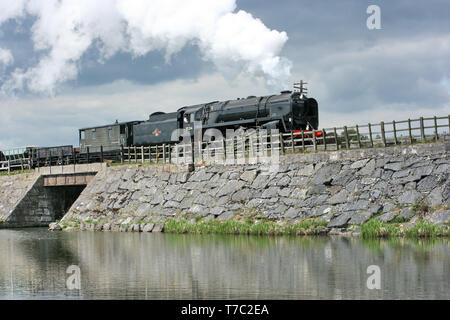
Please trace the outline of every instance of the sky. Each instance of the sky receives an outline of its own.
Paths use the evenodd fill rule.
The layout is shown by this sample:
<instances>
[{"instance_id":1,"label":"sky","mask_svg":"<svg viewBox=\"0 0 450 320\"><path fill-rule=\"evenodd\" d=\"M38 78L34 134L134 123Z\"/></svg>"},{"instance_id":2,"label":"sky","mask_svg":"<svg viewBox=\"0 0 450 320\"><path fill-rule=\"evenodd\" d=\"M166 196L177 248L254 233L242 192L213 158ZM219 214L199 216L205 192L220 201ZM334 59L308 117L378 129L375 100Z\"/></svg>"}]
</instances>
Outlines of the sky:
<instances>
[{"instance_id":1,"label":"sky","mask_svg":"<svg viewBox=\"0 0 450 320\"><path fill-rule=\"evenodd\" d=\"M132 2L124 0L0 0L0 149L32 145L47 146L72 144L78 146L78 129L121 121L144 120L155 111L172 112L183 106L218 100L226 100L253 95L266 95L292 88L292 84L302 79L308 82L309 95L319 102L319 126L323 128L372 122L412 119L422 116L447 116L450 111L450 3L446 0L413 1L405 0L344 0L336 1L314 0L287 0L273 1L251 0L136 0ZM369 29L366 22L373 14L366 11L370 4L380 8L380 29Z\"/></svg>"}]
</instances>

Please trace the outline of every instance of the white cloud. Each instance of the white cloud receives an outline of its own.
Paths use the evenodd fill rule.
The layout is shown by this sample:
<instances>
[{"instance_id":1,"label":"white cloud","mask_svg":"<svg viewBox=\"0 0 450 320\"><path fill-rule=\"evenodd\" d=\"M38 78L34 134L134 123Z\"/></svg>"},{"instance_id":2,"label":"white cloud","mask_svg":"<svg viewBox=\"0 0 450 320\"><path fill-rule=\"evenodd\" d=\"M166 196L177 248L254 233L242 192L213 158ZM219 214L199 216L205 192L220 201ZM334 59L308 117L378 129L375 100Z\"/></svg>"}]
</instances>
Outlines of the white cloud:
<instances>
[{"instance_id":1,"label":"white cloud","mask_svg":"<svg viewBox=\"0 0 450 320\"><path fill-rule=\"evenodd\" d=\"M26 70L15 70L2 88L5 92L28 89L34 92L44 92L53 94L60 85L78 77L80 59L94 43L99 50L101 62L120 51L129 52L135 56L146 55L149 51L160 50L165 51L167 60L189 43L196 43L201 50L204 59L213 62L220 71L235 76L242 73L265 77L271 87L284 88L290 73L291 63L278 55L288 39L286 33L268 29L261 21L245 11L234 12L236 5L235 0L163 0L137 0L133 1L117 0L45 0L35 0L21 1L17 6L13 0L4 2L14 7L0 16L0 24L8 19L29 15L37 18L31 29L35 52L42 53L38 64Z\"/></svg>"},{"instance_id":2,"label":"white cloud","mask_svg":"<svg viewBox=\"0 0 450 320\"><path fill-rule=\"evenodd\" d=\"M8 66L12 64L14 60L12 53L8 50L1 48L0 49L0 65L4 65L2 66L4 67Z\"/></svg>"}]
</instances>

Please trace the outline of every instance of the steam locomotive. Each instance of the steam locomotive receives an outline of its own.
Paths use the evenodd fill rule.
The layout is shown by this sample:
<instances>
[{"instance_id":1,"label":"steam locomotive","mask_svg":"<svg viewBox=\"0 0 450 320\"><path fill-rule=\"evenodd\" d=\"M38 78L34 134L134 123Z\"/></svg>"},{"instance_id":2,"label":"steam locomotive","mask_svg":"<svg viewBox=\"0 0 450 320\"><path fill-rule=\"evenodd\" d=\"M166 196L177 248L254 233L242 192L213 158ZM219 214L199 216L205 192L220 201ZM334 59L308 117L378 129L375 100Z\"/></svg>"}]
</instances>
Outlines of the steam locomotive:
<instances>
[{"instance_id":1,"label":"steam locomotive","mask_svg":"<svg viewBox=\"0 0 450 320\"><path fill-rule=\"evenodd\" d=\"M114 124L79 129L79 137L80 147L76 149L72 146L46 147L28 147L9 150L4 153L0 152L0 163L5 166L6 160L13 164L23 164L24 159L28 159L31 168L46 165L61 164L65 162L81 162L103 161L103 159L119 160L121 147L172 144L179 141L181 136L193 137L201 125L202 134L209 129L215 129L220 131L225 138L227 129L250 128L277 129L281 132L293 132L297 135L302 130L311 136L311 130L318 130L318 104L315 99L306 97L305 82L300 82L299 86L295 87L296 91L283 91L279 94L267 96L250 96L246 98L224 101L216 101L195 105L181 107L175 112L166 113L162 112L156 112L150 115L148 120L144 121L115 122ZM316 136L320 135L322 131L316 131Z\"/></svg>"},{"instance_id":2,"label":"steam locomotive","mask_svg":"<svg viewBox=\"0 0 450 320\"><path fill-rule=\"evenodd\" d=\"M211 128L220 130L225 137L226 129L253 128L278 129L281 133L300 130L318 130L318 102L313 98L308 98L304 91L282 91L280 94L260 97L250 96L246 98L226 101L218 101L183 107L172 113L156 112L150 115L148 120L144 121L119 122L109 125L79 129L80 152L84 154L89 148L91 152L101 147L104 152L119 150L121 146L144 146L176 143L179 137L171 134L177 129L182 131L185 135L192 136L200 124L203 132Z\"/></svg>"}]
</instances>

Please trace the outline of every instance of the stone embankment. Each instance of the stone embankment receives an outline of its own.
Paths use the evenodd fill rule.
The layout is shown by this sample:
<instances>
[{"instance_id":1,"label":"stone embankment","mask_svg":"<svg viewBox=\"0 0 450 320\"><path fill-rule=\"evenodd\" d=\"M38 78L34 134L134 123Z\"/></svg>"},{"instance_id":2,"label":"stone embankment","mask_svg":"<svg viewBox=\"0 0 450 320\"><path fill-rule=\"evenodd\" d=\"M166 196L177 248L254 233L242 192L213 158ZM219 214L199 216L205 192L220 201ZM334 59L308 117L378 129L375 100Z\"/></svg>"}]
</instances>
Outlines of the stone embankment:
<instances>
[{"instance_id":1,"label":"stone embankment","mask_svg":"<svg viewBox=\"0 0 450 320\"><path fill-rule=\"evenodd\" d=\"M420 219L428 220L448 228L450 216L450 161L448 157L450 144L435 143L401 147L301 154L293 154L280 157L280 165L277 172L266 172L256 165L228 166L198 166L194 172L183 172L173 166L126 165L108 167L97 174L61 221L51 225L51 229L121 231L163 231L165 223L170 219L195 222L211 220L243 220L255 223L273 221L282 225L296 224L306 219L320 222L322 233L338 234L337 233L358 234L358 226L375 216L386 222L398 220L411 226Z\"/></svg>"},{"instance_id":2,"label":"stone embankment","mask_svg":"<svg viewBox=\"0 0 450 320\"><path fill-rule=\"evenodd\" d=\"M0 228L13 226L17 225L15 219L11 219L14 211L21 211L21 204L26 196L35 184L39 177L39 175L32 173L26 173L28 174L10 175L11 176L4 175L0 176ZM52 221L43 219L42 226Z\"/></svg>"}]
</instances>

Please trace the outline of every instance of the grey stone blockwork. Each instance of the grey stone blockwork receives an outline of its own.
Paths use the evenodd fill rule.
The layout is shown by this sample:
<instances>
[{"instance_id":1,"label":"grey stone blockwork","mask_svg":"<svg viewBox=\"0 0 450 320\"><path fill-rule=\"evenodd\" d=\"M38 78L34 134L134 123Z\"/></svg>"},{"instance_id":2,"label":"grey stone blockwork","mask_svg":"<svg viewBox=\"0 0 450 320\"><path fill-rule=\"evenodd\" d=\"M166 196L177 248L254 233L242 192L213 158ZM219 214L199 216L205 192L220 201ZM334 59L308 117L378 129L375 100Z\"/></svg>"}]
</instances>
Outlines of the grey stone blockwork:
<instances>
[{"instance_id":1,"label":"grey stone blockwork","mask_svg":"<svg viewBox=\"0 0 450 320\"><path fill-rule=\"evenodd\" d=\"M388 222L401 214L410 218L414 215L414 209L420 203L428 203L430 220L445 224L449 219L450 183L448 151L450 145L441 143L400 147L305 154L294 154L280 157L280 166L277 172L266 172L256 165L232 166L211 166L197 167L195 172L168 172L162 167L133 165L110 167L100 172L87 187L62 220L60 226L71 225L91 230L142 231L161 231L164 221L172 217L191 220L206 219L226 220L241 216L250 216L254 219L278 221L282 223L293 223L302 219L311 218L327 221L329 228L343 228L353 224L362 224L375 215Z\"/></svg>"},{"instance_id":2,"label":"grey stone blockwork","mask_svg":"<svg viewBox=\"0 0 450 320\"><path fill-rule=\"evenodd\" d=\"M0 177L0 228L42 227L47 226L52 222L63 217L63 216L73 202L81 192L83 187L79 186L67 187L44 187L44 178L38 174L19 174L21 175L6 176Z\"/></svg>"}]
</instances>

